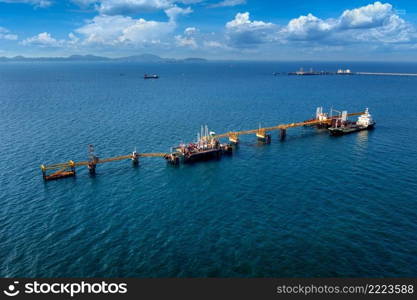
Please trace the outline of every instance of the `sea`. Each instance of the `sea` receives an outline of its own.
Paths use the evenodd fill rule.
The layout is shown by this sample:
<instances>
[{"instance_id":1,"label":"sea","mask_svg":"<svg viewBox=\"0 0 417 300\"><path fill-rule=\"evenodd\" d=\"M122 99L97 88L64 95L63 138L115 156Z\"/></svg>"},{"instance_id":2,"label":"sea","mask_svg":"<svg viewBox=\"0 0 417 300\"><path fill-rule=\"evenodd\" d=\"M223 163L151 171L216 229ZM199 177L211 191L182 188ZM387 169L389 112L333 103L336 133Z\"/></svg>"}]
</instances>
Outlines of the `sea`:
<instances>
[{"instance_id":1,"label":"sea","mask_svg":"<svg viewBox=\"0 0 417 300\"><path fill-rule=\"evenodd\" d=\"M330 71L349 68L353 71L417 73L417 63L313 62L254 62L223 61L187 63L56 62L7 62L0 65L0 277L413 277L417 276L417 77L360 75L344 76L289 76L285 74L300 68ZM139 153L166 152L179 144L195 141L202 125L217 133L251 129L301 121L314 118L317 107L358 113L368 107L376 123L376 128L339 137L331 137L326 130L307 127L288 129L286 140L280 141L278 132L272 132L271 144L259 144L254 135L243 136L233 155L216 160L173 167L159 157L141 158L139 167L133 167L129 160L97 165L97 175L91 178L86 167L78 167L76 177L47 182L43 181L39 165L88 160L87 146L92 143L99 158L127 155L136 149ZM143 80L144 73L160 75L158 80Z\"/></svg>"}]
</instances>

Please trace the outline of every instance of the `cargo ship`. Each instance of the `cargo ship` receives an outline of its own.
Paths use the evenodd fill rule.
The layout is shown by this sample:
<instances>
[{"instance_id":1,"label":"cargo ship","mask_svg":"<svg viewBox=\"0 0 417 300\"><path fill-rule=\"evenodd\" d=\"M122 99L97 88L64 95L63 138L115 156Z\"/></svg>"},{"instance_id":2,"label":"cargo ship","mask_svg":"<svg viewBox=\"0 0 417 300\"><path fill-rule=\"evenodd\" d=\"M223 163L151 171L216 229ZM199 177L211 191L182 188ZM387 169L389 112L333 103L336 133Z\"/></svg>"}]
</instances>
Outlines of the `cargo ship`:
<instances>
[{"instance_id":1,"label":"cargo ship","mask_svg":"<svg viewBox=\"0 0 417 300\"><path fill-rule=\"evenodd\" d=\"M328 75L327 72L321 71L314 71L311 67L309 71L304 71L303 67L302 69L301 67L298 71L294 72L289 72L288 75L308 76L315 75Z\"/></svg>"},{"instance_id":2,"label":"cargo ship","mask_svg":"<svg viewBox=\"0 0 417 300\"><path fill-rule=\"evenodd\" d=\"M158 79L159 77L159 75L155 74L144 74L144 79Z\"/></svg>"},{"instance_id":3,"label":"cargo ship","mask_svg":"<svg viewBox=\"0 0 417 300\"><path fill-rule=\"evenodd\" d=\"M184 163L190 163L207 160L220 158L224 154L231 154L233 150L232 144L221 144L219 140L215 138L215 132L209 132L208 127L206 126L201 128L201 132L197 136L197 142L193 143L185 144L181 144L177 147L174 148L172 153L165 156L165 159L169 162L173 164L177 164L181 161Z\"/></svg>"},{"instance_id":4,"label":"cargo ship","mask_svg":"<svg viewBox=\"0 0 417 300\"><path fill-rule=\"evenodd\" d=\"M331 125L328 129L331 135L342 135L351 133L363 130L373 129L376 124L373 119L367 108L363 114L359 116L357 121L354 122L347 120L347 112L345 111L342 112L341 117L332 119Z\"/></svg>"}]
</instances>

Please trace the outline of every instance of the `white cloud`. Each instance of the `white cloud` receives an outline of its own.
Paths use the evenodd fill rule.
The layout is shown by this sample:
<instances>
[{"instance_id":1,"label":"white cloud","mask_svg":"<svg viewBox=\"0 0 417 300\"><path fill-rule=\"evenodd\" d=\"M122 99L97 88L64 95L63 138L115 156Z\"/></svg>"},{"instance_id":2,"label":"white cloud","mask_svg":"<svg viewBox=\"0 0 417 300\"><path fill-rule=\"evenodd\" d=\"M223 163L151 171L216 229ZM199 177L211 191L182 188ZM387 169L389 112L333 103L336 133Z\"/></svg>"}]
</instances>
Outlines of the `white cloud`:
<instances>
[{"instance_id":1,"label":"white cloud","mask_svg":"<svg viewBox=\"0 0 417 300\"><path fill-rule=\"evenodd\" d=\"M69 45L77 45L80 39L79 40L79 36L78 38L74 33L70 32L68 35L68 37L69 39L65 42Z\"/></svg>"},{"instance_id":2,"label":"white cloud","mask_svg":"<svg viewBox=\"0 0 417 300\"><path fill-rule=\"evenodd\" d=\"M208 40L209 41L204 41L204 47L206 47L208 49L212 48L213 49L228 49L230 48L226 45L218 41Z\"/></svg>"},{"instance_id":3,"label":"white cloud","mask_svg":"<svg viewBox=\"0 0 417 300\"><path fill-rule=\"evenodd\" d=\"M371 28L381 26L385 24L390 22L391 16L395 14L391 4L387 3L383 4L380 2L375 2L374 4L370 4L366 6L361 7L350 10L345 10L339 19L339 26L342 28Z\"/></svg>"},{"instance_id":4,"label":"white cloud","mask_svg":"<svg viewBox=\"0 0 417 300\"><path fill-rule=\"evenodd\" d=\"M323 19L318 18L311 14L306 15L308 16L301 16L298 18L291 20L283 31L288 39L300 40L311 39L316 39L321 37L332 31L334 28L334 20L326 21L321 20Z\"/></svg>"},{"instance_id":5,"label":"white cloud","mask_svg":"<svg viewBox=\"0 0 417 300\"><path fill-rule=\"evenodd\" d=\"M143 18L134 18L130 16L100 14L89 20L85 24L69 34L67 39L59 40L52 37L50 33L46 32L41 33L36 36L30 37L21 42L22 45L34 45L42 47L59 47L64 46L74 48L84 47L88 50L88 46L120 46L118 47L127 46L166 45L168 41L175 40L173 34L177 26L177 20L180 15L185 15L192 12L191 8L182 8L174 5L164 10L168 18L166 22L160 21L147 20ZM81 6L83 1L86 5L92 2L88 0L77 0ZM188 27L186 38L190 40L191 29Z\"/></svg>"},{"instance_id":6,"label":"white cloud","mask_svg":"<svg viewBox=\"0 0 417 300\"><path fill-rule=\"evenodd\" d=\"M43 8L52 5L52 1L48 0L0 0L0 2L11 3L24 3L34 5L35 7L39 7Z\"/></svg>"},{"instance_id":7,"label":"white cloud","mask_svg":"<svg viewBox=\"0 0 417 300\"><path fill-rule=\"evenodd\" d=\"M226 24L226 28L230 29L245 30L249 28L261 28L272 25L272 23L266 23L262 21L251 21L249 12L244 12L246 13L237 13L234 20L231 21Z\"/></svg>"},{"instance_id":8,"label":"white cloud","mask_svg":"<svg viewBox=\"0 0 417 300\"><path fill-rule=\"evenodd\" d=\"M246 0L224 0L222 1L209 6L214 8L217 7L232 7L234 6L246 4Z\"/></svg>"},{"instance_id":9,"label":"white cloud","mask_svg":"<svg viewBox=\"0 0 417 300\"><path fill-rule=\"evenodd\" d=\"M0 27L0 39L9 40L17 40L18 38L19 37L15 34L9 33L11 32L7 29L3 27Z\"/></svg>"},{"instance_id":10,"label":"white cloud","mask_svg":"<svg viewBox=\"0 0 417 300\"><path fill-rule=\"evenodd\" d=\"M31 45L43 47L60 47L63 45L64 41L60 40L57 40L51 36L51 34L47 32L42 32L44 33L39 33L38 35L28 38L22 41L21 44L27 46L27 45Z\"/></svg>"},{"instance_id":11,"label":"white cloud","mask_svg":"<svg viewBox=\"0 0 417 300\"><path fill-rule=\"evenodd\" d=\"M87 7L92 4L94 4L98 2L97 0L70 0L74 3L82 7Z\"/></svg>"},{"instance_id":12,"label":"white cloud","mask_svg":"<svg viewBox=\"0 0 417 300\"><path fill-rule=\"evenodd\" d=\"M388 22L382 26L365 30L360 32L353 37L360 41L391 43L400 43L417 42L417 33L415 27L407 22L396 15L391 15Z\"/></svg>"},{"instance_id":13,"label":"white cloud","mask_svg":"<svg viewBox=\"0 0 417 300\"><path fill-rule=\"evenodd\" d=\"M176 43L177 45L183 47L189 47L194 49L198 47L197 44L196 40L194 38L181 36L182 35L177 35L176 37L175 35Z\"/></svg>"},{"instance_id":14,"label":"white cloud","mask_svg":"<svg viewBox=\"0 0 417 300\"><path fill-rule=\"evenodd\" d=\"M179 46L183 47L187 47L195 49L198 47L197 40L196 42L195 35L197 34L198 30L194 27L189 27L184 30L184 34L175 36L176 44Z\"/></svg>"},{"instance_id":15,"label":"white cloud","mask_svg":"<svg viewBox=\"0 0 417 300\"><path fill-rule=\"evenodd\" d=\"M189 36L193 35L198 32L198 31L199 30L194 27L189 27L185 29L184 32L185 35Z\"/></svg>"},{"instance_id":16,"label":"white cloud","mask_svg":"<svg viewBox=\"0 0 417 300\"><path fill-rule=\"evenodd\" d=\"M97 16L91 20L85 25L77 29L76 32L84 36L83 44L90 44L113 45L128 44L138 45L155 44L160 43L162 38L163 38L174 31L176 27L176 23L172 21L165 22L149 21L142 18L136 19L126 16L115 15L117 16Z\"/></svg>"},{"instance_id":17,"label":"white cloud","mask_svg":"<svg viewBox=\"0 0 417 300\"><path fill-rule=\"evenodd\" d=\"M78 47L79 45L80 38L75 35L74 33L70 32L67 39L57 39L53 37L50 33L46 32L42 32L37 35L27 38L21 41L20 44L26 46L34 46L42 48L69 48L74 49Z\"/></svg>"},{"instance_id":18,"label":"white cloud","mask_svg":"<svg viewBox=\"0 0 417 300\"><path fill-rule=\"evenodd\" d=\"M389 43L402 42L407 42L416 39L416 32L415 27L398 16L390 3L383 4L378 2L365 6L345 11L337 19L328 19L324 20L316 17L311 14L293 19L280 31L280 39L315 42L340 43L375 42Z\"/></svg>"},{"instance_id":19,"label":"white cloud","mask_svg":"<svg viewBox=\"0 0 417 300\"><path fill-rule=\"evenodd\" d=\"M191 13L193 12L191 8L189 7L185 8L177 7L179 6L174 6L170 8L165 10L165 12L169 18L171 20L169 21L175 22L178 16L182 15L186 15Z\"/></svg>"},{"instance_id":20,"label":"white cloud","mask_svg":"<svg viewBox=\"0 0 417 300\"><path fill-rule=\"evenodd\" d=\"M277 27L275 24L261 21L251 21L249 12L244 13L238 13L233 20L226 24L226 37L231 44L240 47L250 47L252 46L274 40L274 33Z\"/></svg>"},{"instance_id":21,"label":"white cloud","mask_svg":"<svg viewBox=\"0 0 417 300\"><path fill-rule=\"evenodd\" d=\"M322 50L330 53L332 49L360 49L364 44L370 52L374 49L401 49L417 47L417 34L415 26L401 18L389 3L376 2L365 6L346 10L333 18L323 19L310 13L294 18L284 25L280 25L261 20L252 20L249 11L236 14L234 18L225 24L224 30L215 33L201 32L195 27L189 26L182 32L176 31L180 16L191 14L192 8L183 6L203 1L199 0L71 0L81 5L95 5L98 15L89 20L82 26L72 32L64 39L56 39L47 32L43 32L35 36L26 38L19 44L43 47L63 47L86 50L97 49L107 50L106 48L126 50L149 46L151 50L170 49L175 50L175 46L215 53L254 53L259 46L264 51L285 51L279 48L309 52ZM114 14L118 12L134 13L146 10L158 10L165 13L167 17L165 21L158 21L126 15ZM0 27L0 39L17 40L17 36ZM220 3L233 1L221 1Z\"/></svg>"},{"instance_id":22,"label":"white cloud","mask_svg":"<svg viewBox=\"0 0 417 300\"><path fill-rule=\"evenodd\" d=\"M171 2L168 0L103 0L99 2L98 10L103 14L108 14L112 15L117 14L130 14L156 10L166 9L171 6Z\"/></svg>"},{"instance_id":23,"label":"white cloud","mask_svg":"<svg viewBox=\"0 0 417 300\"><path fill-rule=\"evenodd\" d=\"M166 10L177 7L176 3L177 4L186 4L184 5L199 3L205 0L73 0L71 1L82 7L87 7L93 5L101 14L110 15L119 15L121 14L130 15L147 12L162 10Z\"/></svg>"},{"instance_id":24,"label":"white cloud","mask_svg":"<svg viewBox=\"0 0 417 300\"><path fill-rule=\"evenodd\" d=\"M225 37L227 44L235 48L250 48L258 46L262 44L277 43L290 45L295 43L299 46L302 42L308 42L310 48L315 45L326 45L334 47L337 45L348 47L353 44L368 43L375 47L382 44L409 43L410 45L417 43L417 31L415 26L407 22L399 16L393 8L391 4L387 3L375 2L375 3L349 10L345 10L341 15L335 18L323 19L317 17L310 13L291 20L284 26L262 21L252 21L248 12L237 14L234 19L227 23L225 27L226 30Z\"/></svg>"}]
</instances>

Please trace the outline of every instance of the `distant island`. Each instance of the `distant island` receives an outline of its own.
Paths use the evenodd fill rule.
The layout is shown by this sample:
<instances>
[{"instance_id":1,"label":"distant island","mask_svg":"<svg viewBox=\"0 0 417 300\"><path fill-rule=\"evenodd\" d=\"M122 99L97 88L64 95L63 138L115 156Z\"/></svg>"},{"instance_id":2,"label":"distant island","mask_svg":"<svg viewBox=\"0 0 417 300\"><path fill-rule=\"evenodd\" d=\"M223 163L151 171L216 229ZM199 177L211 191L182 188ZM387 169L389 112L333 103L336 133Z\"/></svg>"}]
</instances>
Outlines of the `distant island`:
<instances>
[{"instance_id":1,"label":"distant island","mask_svg":"<svg viewBox=\"0 0 417 300\"><path fill-rule=\"evenodd\" d=\"M137 55L115 58L111 58L102 56L88 55L73 55L66 57L26 57L22 56L8 57L0 57L0 62L41 62L45 61L60 62L68 62L75 61L73 62L88 61L94 62L99 61L103 61L138 62L165 63L180 63L184 62L191 63L198 63L207 62L207 60L203 58L187 58L183 59L167 58L163 58L159 56L151 54L141 54Z\"/></svg>"}]
</instances>

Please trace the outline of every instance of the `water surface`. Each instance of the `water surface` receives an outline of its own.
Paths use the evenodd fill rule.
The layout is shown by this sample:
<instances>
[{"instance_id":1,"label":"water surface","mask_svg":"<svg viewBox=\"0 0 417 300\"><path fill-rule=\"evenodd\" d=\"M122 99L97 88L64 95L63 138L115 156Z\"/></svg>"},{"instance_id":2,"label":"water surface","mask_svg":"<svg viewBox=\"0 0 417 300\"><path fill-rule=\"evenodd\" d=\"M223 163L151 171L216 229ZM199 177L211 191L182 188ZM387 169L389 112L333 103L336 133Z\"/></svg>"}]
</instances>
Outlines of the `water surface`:
<instances>
[{"instance_id":1,"label":"water surface","mask_svg":"<svg viewBox=\"0 0 417 300\"><path fill-rule=\"evenodd\" d=\"M417 276L417 158L416 77L356 76L271 76L272 72L294 71L300 67L330 70L348 66L354 71L417 72L417 64L221 63L203 64L43 63L4 63L0 65L0 187L0 277L112 276L117 277L215 277ZM194 140L202 123L218 133L305 120L314 116L316 106L360 111L368 106L376 121L377 129L334 138L326 132L308 128L290 129L285 142L279 142L276 132L270 145L257 145L254 135L242 137L242 143L235 155L216 161L172 168L159 158L142 159L140 168L133 168L128 161L99 165L96 178L90 178L86 169L79 167L76 178L43 183L39 164L86 160L88 143L94 144L100 158L127 154L137 147L138 152L167 152L173 145ZM160 80L142 80L143 73L159 73Z\"/></svg>"}]
</instances>

